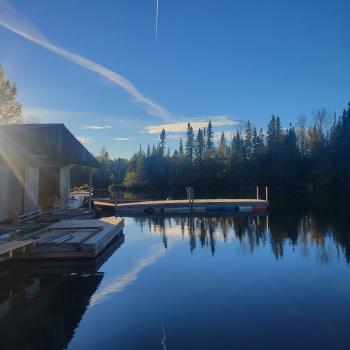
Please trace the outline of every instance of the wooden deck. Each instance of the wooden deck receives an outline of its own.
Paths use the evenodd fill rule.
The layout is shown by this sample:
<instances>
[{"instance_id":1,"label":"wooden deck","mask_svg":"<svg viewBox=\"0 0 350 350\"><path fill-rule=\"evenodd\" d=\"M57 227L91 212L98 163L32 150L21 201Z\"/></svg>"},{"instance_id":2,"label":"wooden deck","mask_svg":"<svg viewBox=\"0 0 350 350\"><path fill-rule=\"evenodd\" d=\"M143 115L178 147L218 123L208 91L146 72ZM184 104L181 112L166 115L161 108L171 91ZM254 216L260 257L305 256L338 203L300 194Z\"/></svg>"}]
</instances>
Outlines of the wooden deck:
<instances>
[{"instance_id":1,"label":"wooden deck","mask_svg":"<svg viewBox=\"0 0 350 350\"><path fill-rule=\"evenodd\" d=\"M67 220L61 221L39 230L31 234L27 235L20 240L12 240L6 243L0 244L0 254L10 253L10 257L25 259L32 258L38 259L63 258L67 259L72 258L95 258L106 249L107 246L116 238L120 238L123 234L124 220L119 218L112 217L110 218L83 220Z\"/></svg>"},{"instance_id":2,"label":"wooden deck","mask_svg":"<svg viewBox=\"0 0 350 350\"><path fill-rule=\"evenodd\" d=\"M192 202L188 200L172 200L152 201L148 201L129 203L118 203L116 206L116 212L125 214L138 213L150 214L155 213L193 213L222 212L259 212L268 210L268 203L266 200L258 199L197 199Z\"/></svg>"}]
</instances>

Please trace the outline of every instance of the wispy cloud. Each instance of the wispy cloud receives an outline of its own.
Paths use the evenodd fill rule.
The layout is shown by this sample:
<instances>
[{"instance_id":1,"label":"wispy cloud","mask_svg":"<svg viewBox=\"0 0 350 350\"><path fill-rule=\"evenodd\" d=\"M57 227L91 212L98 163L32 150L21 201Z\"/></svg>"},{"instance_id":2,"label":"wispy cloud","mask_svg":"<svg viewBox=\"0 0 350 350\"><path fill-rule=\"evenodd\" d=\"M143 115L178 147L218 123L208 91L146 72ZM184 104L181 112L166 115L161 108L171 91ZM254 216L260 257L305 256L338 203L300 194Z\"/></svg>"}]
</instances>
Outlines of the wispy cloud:
<instances>
[{"instance_id":1,"label":"wispy cloud","mask_svg":"<svg viewBox=\"0 0 350 350\"><path fill-rule=\"evenodd\" d=\"M71 52L63 48L52 44L30 23L16 12L6 1L2 0L0 3L0 25L9 30L26 39L88 70L92 71L116 84L129 94L138 102L142 104L150 114L161 118L166 121L170 119L171 115L164 107L149 98L139 91L134 84L125 77L93 61L79 55Z\"/></svg>"},{"instance_id":2,"label":"wispy cloud","mask_svg":"<svg viewBox=\"0 0 350 350\"><path fill-rule=\"evenodd\" d=\"M100 130L105 129L112 129L112 126L108 125L86 125L81 127L81 128L84 129Z\"/></svg>"},{"instance_id":3,"label":"wispy cloud","mask_svg":"<svg viewBox=\"0 0 350 350\"><path fill-rule=\"evenodd\" d=\"M190 122L194 130L201 128L207 127L209 119L211 120L213 126L235 126L240 123L234 120L229 116L223 115L221 116L211 116L195 118L192 118L178 122L147 126L144 128L146 133L151 134L158 134L164 129L169 133L173 133L186 132L188 122Z\"/></svg>"},{"instance_id":4,"label":"wispy cloud","mask_svg":"<svg viewBox=\"0 0 350 350\"><path fill-rule=\"evenodd\" d=\"M113 138L113 140L118 141L128 141L132 140L132 138L124 137L117 137Z\"/></svg>"},{"instance_id":5,"label":"wispy cloud","mask_svg":"<svg viewBox=\"0 0 350 350\"><path fill-rule=\"evenodd\" d=\"M100 127L100 125L92 124L97 120L101 121L101 120L105 123L110 123L114 120L119 126L128 127L139 127L139 122L130 118L129 119L123 118L119 116L99 113L76 111L71 111L38 107L28 107L24 106L22 109L22 114L25 120L30 120L34 118L38 118L40 122L58 122L62 123L69 122L69 123L76 122L80 122L80 120L91 123L91 125L86 125L86 129L89 129L90 126L95 126ZM102 125L105 128L111 127L112 128L116 128L108 124Z\"/></svg>"},{"instance_id":6,"label":"wispy cloud","mask_svg":"<svg viewBox=\"0 0 350 350\"><path fill-rule=\"evenodd\" d=\"M77 139L83 144L90 144L95 142L95 139L91 137L81 136L76 136Z\"/></svg>"},{"instance_id":7,"label":"wispy cloud","mask_svg":"<svg viewBox=\"0 0 350 350\"><path fill-rule=\"evenodd\" d=\"M22 114L25 120L30 119L37 118L41 122L58 122L56 121L64 122L67 120L71 121L74 120L78 120L83 118L86 119L109 119L110 117L109 115L100 113L83 112L73 111L68 111L57 109L46 108L38 107L28 107L24 106L22 109Z\"/></svg>"}]
</instances>

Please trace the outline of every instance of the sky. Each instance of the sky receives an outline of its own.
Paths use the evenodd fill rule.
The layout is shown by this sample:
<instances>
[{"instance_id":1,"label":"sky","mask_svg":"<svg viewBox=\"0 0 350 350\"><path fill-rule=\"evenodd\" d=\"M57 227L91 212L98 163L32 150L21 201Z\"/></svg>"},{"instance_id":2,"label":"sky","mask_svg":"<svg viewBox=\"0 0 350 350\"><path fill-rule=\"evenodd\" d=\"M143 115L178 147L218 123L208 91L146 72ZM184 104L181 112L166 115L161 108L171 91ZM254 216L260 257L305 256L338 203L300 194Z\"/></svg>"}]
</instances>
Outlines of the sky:
<instances>
[{"instance_id":1,"label":"sky","mask_svg":"<svg viewBox=\"0 0 350 350\"><path fill-rule=\"evenodd\" d=\"M218 134L224 131L228 138L248 119L258 127L265 127L272 114L280 115L283 126L296 123L300 115L305 115L311 122L313 109L325 107L331 112L340 113L350 100L350 0L264 0L158 0L159 10L157 18L157 0L62 0L58 1L36 0L0 0L0 64L4 67L7 78L16 83L25 118L38 118L41 123L64 123L87 148L96 155L104 145L112 157L129 157L139 148L158 143L160 130L164 127L167 132L169 146L173 151L184 134L187 122L193 123L195 129L202 127L211 119Z\"/></svg>"}]
</instances>

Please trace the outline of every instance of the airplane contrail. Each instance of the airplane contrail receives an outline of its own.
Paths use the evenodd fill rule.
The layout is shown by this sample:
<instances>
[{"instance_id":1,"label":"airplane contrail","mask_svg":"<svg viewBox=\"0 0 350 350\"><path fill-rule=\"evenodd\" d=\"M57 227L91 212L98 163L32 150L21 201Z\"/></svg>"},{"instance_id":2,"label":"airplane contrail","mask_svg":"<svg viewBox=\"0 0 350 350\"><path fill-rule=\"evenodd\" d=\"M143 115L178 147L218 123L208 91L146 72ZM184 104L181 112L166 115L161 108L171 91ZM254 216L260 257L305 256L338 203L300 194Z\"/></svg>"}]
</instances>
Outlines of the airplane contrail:
<instances>
[{"instance_id":1,"label":"airplane contrail","mask_svg":"<svg viewBox=\"0 0 350 350\"><path fill-rule=\"evenodd\" d=\"M156 3L156 41L158 37L158 27L159 11L159 0L157 0Z\"/></svg>"},{"instance_id":2,"label":"airplane contrail","mask_svg":"<svg viewBox=\"0 0 350 350\"><path fill-rule=\"evenodd\" d=\"M102 76L111 81L120 87L139 102L143 104L149 113L153 115L161 118L167 121L171 118L171 114L165 108L144 95L126 78L120 74L113 71L93 61L55 45L51 43L38 31L33 29L29 24L25 25L22 19L19 20L17 15L10 5L5 2L7 1L0 1L0 26L1 26L34 43L60 56Z\"/></svg>"}]
</instances>

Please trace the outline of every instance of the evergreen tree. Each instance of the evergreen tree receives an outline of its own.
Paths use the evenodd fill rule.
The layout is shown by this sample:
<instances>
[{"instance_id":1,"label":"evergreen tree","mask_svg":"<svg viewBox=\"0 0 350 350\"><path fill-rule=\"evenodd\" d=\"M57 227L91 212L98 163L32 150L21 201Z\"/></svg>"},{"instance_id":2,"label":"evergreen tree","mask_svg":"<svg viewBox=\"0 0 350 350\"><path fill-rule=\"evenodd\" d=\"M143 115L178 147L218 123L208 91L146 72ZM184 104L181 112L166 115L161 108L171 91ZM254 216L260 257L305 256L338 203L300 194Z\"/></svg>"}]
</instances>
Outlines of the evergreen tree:
<instances>
[{"instance_id":1,"label":"evergreen tree","mask_svg":"<svg viewBox=\"0 0 350 350\"><path fill-rule=\"evenodd\" d=\"M205 147L206 151L206 156L209 158L213 156L215 150L214 141L214 132L212 126L211 120L209 120L207 129L206 130L206 143Z\"/></svg>"},{"instance_id":2,"label":"evergreen tree","mask_svg":"<svg viewBox=\"0 0 350 350\"><path fill-rule=\"evenodd\" d=\"M161 156L164 156L164 152L166 144L166 133L164 128L163 128L160 135L160 141L159 145L160 153Z\"/></svg>"},{"instance_id":3,"label":"evergreen tree","mask_svg":"<svg viewBox=\"0 0 350 350\"><path fill-rule=\"evenodd\" d=\"M280 118L273 115L268 125L267 132L267 142L268 150L272 152L274 152L278 150L278 146L283 142L283 133L280 121Z\"/></svg>"},{"instance_id":4,"label":"evergreen tree","mask_svg":"<svg viewBox=\"0 0 350 350\"><path fill-rule=\"evenodd\" d=\"M256 158L264 153L264 144L263 131L264 130L260 129L258 134L257 131L255 127L254 126L253 132L252 147L253 145L252 155Z\"/></svg>"},{"instance_id":5,"label":"evergreen tree","mask_svg":"<svg viewBox=\"0 0 350 350\"><path fill-rule=\"evenodd\" d=\"M252 146L253 133L251 124L249 120L248 120L245 131L244 149L245 153L245 157L249 160L252 154L253 144Z\"/></svg>"},{"instance_id":6,"label":"evergreen tree","mask_svg":"<svg viewBox=\"0 0 350 350\"><path fill-rule=\"evenodd\" d=\"M153 157L157 155L157 151L154 144L152 146L152 154L151 154Z\"/></svg>"},{"instance_id":7,"label":"evergreen tree","mask_svg":"<svg viewBox=\"0 0 350 350\"><path fill-rule=\"evenodd\" d=\"M182 138L180 138L179 145L179 155L182 156L184 155L184 151L183 142Z\"/></svg>"},{"instance_id":8,"label":"evergreen tree","mask_svg":"<svg viewBox=\"0 0 350 350\"><path fill-rule=\"evenodd\" d=\"M203 131L200 129L199 129L196 137L195 144L195 160L198 164L203 159L204 155L205 146L205 142L203 136Z\"/></svg>"},{"instance_id":9,"label":"evergreen tree","mask_svg":"<svg viewBox=\"0 0 350 350\"><path fill-rule=\"evenodd\" d=\"M269 150L275 149L274 148L276 144L276 118L273 114L272 116L269 123L268 122L267 133L267 145Z\"/></svg>"},{"instance_id":10,"label":"evergreen tree","mask_svg":"<svg viewBox=\"0 0 350 350\"><path fill-rule=\"evenodd\" d=\"M237 131L235 136L233 137L231 149L231 158L236 159L234 160L239 161L243 160L244 156L243 145L243 141L241 135L239 131Z\"/></svg>"},{"instance_id":11,"label":"evergreen tree","mask_svg":"<svg viewBox=\"0 0 350 350\"><path fill-rule=\"evenodd\" d=\"M276 119L276 130L275 128L276 140L277 144L281 144L283 141L283 132L279 116L277 116Z\"/></svg>"},{"instance_id":12,"label":"evergreen tree","mask_svg":"<svg viewBox=\"0 0 350 350\"><path fill-rule=\"evenodd\" d=\"M188 160L188 161L192 162L193 161L194 141L194 134L192 126L188 122L186 137L186 156Z\"/></svg>"}]
</instances>

